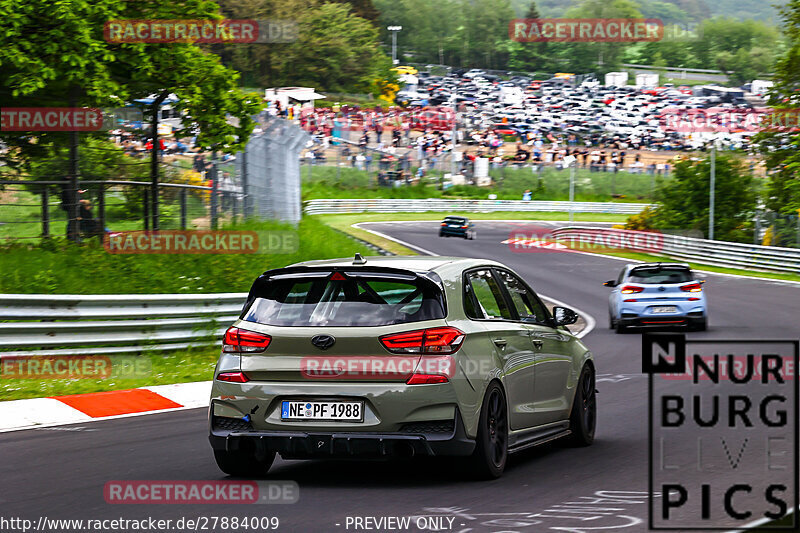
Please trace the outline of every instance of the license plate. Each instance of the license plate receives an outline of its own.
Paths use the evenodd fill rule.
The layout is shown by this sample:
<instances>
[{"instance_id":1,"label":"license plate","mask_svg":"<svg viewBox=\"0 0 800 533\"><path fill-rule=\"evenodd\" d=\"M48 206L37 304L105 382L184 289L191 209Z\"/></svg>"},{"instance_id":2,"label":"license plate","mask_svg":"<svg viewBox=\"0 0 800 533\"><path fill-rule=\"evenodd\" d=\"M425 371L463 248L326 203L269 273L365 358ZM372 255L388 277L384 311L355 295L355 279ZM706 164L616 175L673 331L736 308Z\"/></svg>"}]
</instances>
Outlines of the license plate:
<instances>
[{"instance_id":1,"label":"license plate","mask_svg":"<svg viewBox=\"0 0 800 533\"><path fill-rule=\"evenodd\" d=\"M281 414L281 420L316 420L349 421L362 422L364 417L364 412L363 402L353 401L354 402L326 401L282 401Z\"/></svg>"},{"instance_id":2,"label":"license plate","mask_svg":"<svg viewBox=\"0 0 800 533\"><path fill-rule=\"evenodd\" d=\"M673 313L677 311L677 308L674 306L660 306L656 307L652 307L652 311L654 314L663 313Z\"/></svg>"}]
</instances>

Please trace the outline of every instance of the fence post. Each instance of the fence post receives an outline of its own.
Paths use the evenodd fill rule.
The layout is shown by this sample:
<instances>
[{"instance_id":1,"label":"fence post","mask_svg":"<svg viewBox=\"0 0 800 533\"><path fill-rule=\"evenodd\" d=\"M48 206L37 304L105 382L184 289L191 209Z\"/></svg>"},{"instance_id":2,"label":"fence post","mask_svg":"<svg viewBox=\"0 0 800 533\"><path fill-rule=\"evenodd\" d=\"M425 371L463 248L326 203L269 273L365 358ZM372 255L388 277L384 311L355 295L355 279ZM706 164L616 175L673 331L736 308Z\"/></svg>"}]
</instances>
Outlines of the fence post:
<instances>
[{"instance_id":1,"label":"fence post","mask_svg":"<svg viewBox=\"0 0 800 533\"><path fill-rule=\"evenodd\" d=\"M212 230L217 230L217 197L218 193L217 170L217 163L215 155L212 160L211 175L212 186L210 204L210 226Z\"/></svg>"},{"instance_id":2,"label":"fence post","mask_svg":"<svg viewBox=\"0 0 800 533\"><path fill-rule=\"evenodd\" d=\"M228 193L231 194L232 217L232 221L235 225L238 212L238 201L239 203L237 196L238 196L235 192L233 193Z\"/></svg>"},{"instance_id":3,"label":"fence post","mask_svg":"<svg viewBox=\"0 0 800 533\"><path fill-rule=\"evenodd\" d=\"M105 231L106 224L105 205L105 189L101 184L98 191L98 218L101 231Z\"/></svg>"},{"instance_id":4,"label":"fence post","mask_svg":"<svg viewBox=\"0 0 800 533\"><path fill-rule=\"evenodd\" d=\"M180 188L180 230L186 230L187 224L187 190L184 188Z\"/></svg>"},{"instance_id":5,"label":"fence post","mask_svg":"<svg viewBox=\"0 0 800 533\"><path fill-rule=\"evenodd\" d=\"M252 211L250 203L249 188L248 163L247 158L247 146L241 155L241 178L243 219L246 220L251 217Z\"/></svg>"},{"instance_id":6,"label":"fence post","mask_svg":"<svg viewBox=\"0 0 800 533\"><path fill-rule=\"evenodd\" d=\"M150 229L149 200L149 192L147 188L144 188L143 193L143 208L144 230L146 231Z\"/></svg>"},{"instance_id":7,"label":"fence post","mask_svg":"<svg viewBox=\"0 0 800 533\"><path fill-rule=\"evenodd\" d=\"M48 186L44 186L42 190L42 202L41 206L42 212L42 237L49 237L49 191Z\"/></svg>"}]
</instances>

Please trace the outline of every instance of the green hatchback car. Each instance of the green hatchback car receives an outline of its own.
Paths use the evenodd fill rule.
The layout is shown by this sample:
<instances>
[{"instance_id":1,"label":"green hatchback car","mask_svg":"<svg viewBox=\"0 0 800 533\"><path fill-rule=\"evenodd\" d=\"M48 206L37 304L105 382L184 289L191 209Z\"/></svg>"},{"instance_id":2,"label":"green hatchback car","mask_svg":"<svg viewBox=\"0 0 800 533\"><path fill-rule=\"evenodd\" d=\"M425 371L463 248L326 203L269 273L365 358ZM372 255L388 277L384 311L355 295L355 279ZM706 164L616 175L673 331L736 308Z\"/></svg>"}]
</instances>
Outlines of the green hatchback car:
<instances>
[{"instance_id":1,"label":"green hatchback car","mask_svg":"<svg viewBox=\"0 0 800 533\"><path fill-rule=\"evenodd\" d=\"M476 477L491 478L502 475L509 453L564 437L580 447L593 443L596 423L595 368L591 352L566 326L577 321L577 313L560 306L551 313L523 279L503 264L487 260L444 257L360 257L354 259L307 262L265 272L254 282L239 319L227 330L214 376L209 413L210 440L218 467L230 476L257 477L267 473L277 453L286 459L337 457L430 456L461 456Z\"/></svg>"}]
</instances>

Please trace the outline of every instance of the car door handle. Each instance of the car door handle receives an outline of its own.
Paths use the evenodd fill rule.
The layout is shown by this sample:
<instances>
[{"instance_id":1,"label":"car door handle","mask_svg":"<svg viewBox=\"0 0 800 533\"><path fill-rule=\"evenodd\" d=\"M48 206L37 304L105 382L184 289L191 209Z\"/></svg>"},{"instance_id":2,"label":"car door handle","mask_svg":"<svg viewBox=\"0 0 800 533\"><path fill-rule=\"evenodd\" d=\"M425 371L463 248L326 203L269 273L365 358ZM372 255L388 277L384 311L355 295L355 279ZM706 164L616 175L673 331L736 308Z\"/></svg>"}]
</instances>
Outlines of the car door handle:
<instances>
[{"instance_id":1,"label":"car door handle","mask_svg":"<svg viewBox=\"0 0 800 533\"><path fill-rule=\"evenodd\" d=\"M538 349L542 349L543 347L543 341L539 340L532 340L532 344Z\"/></svg>"},{"instance_id":2,"label":"car door handle","mask_svg":"<svg viewBox=\"0 0 800 533\"><path fill-rule=\"evenodd\" d=\"M498 339L493 339L493 342L498 346L502 348L505 348L507 344L507 342L506 340L501 338L496 338Z\"/></svg>"}]
</instances>

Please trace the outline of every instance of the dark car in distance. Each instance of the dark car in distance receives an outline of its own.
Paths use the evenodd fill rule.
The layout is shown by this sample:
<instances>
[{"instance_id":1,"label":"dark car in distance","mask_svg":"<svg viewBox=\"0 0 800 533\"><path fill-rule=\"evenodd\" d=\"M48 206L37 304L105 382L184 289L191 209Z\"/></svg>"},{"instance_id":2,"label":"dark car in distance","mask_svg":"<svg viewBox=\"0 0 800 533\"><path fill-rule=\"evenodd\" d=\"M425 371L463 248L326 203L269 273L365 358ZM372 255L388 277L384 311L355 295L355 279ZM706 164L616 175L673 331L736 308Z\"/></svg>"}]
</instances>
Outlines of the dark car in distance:
<instances>
[{"instance_id":1,"label":"dark car in distance","mask_svg":"<svg viewBox=\"0 0 800 533\"><path fill-rule=\"evenodd\" d=\"M442 237L456 236L471 240L475 238L476 234L473 223L467 217L448 216L440 223L439 236Z\"/></svg>"}]
</instances>

